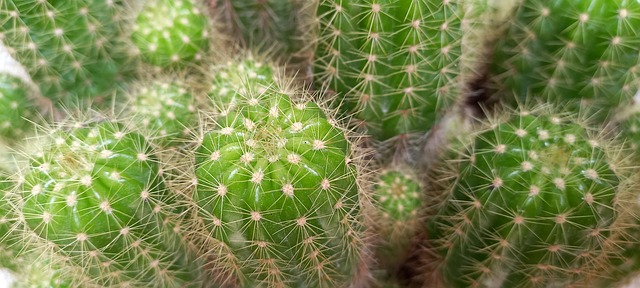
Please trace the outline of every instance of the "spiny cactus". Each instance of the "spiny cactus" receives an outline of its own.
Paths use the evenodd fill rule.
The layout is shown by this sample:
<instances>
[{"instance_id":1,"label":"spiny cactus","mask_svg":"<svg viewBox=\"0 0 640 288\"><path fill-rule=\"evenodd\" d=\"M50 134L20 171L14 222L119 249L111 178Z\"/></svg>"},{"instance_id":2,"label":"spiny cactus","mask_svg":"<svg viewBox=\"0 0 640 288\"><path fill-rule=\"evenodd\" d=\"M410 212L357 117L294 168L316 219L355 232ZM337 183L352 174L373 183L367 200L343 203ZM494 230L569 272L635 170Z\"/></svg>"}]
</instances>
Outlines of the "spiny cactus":
<instances>
[{"instance_id":1,"label":"spiny cactus","mask_svg":"<svg viewBox=\"0 0 640 288\"><path fill-rule=\"evenodd\" d=\"M638 216L632 213L629 204L637 198L626 168L620 157L621 150L619 145L588 129L584 121L572 114L561 113L546 104L530 110L524 107L491 120L474 136L465 153L446 160L442 167L446 199L441 205L435 216L428 220L428 234L435 252L440 255L437 271L448 287L565 287L588 284L593 279L610 275L612 261L617 260L622 242L619 237L627 232L623 228L634 224L626 221Z\"/></svg>"},{"instance_id":2,"label":"spiny cactus","mask_svg":"<svg viewBox=\"0 0 640 288\"><path fill-rule=\"evenodd\" d=\"M134 43L140 51L143 59L152 65L162 67L183 67L189 64L200 62L206 54L209 44L209 24L207 16L196 0L153 0L147 2L138 16L132 37Z\"/></svg>"},{"instance_id":3,"label":"spiny cactus","mask_svg":"<svg viewBox=\"0 0 640 288\"><path fill-rule=\"evenodd\" d=\"M492 71L500 88L507 91L509 98L513 92L522 99L531 95L539 95L549 102L572 101L574 107L580 108L579 101L588 101L606 112L622 103L626 104L637 91L639 86L637 81L640 70L640 35L637 27L640 27L640 5L639 1L581 0L555 0L551 1L527 0L521 2L509 24L509 29L496 45Z\"/></svg>"},{"instance_id":4,"label":"spiny cactus","mask_svg":"<svg viewBox=\"0 0 640 288\"><path fill-rule=\"evenodd\" d=\"M419 225L418 211L422 208L422 191L420 183L412 169L408 167L394 167L382 171L378 177L378 183L375 185L373 197L377 208L374 216L376 225L376 233L381 237L378 250L378 262L385 268L391 270L395 270L409 251L410 242Z\"/></svg>"},{"instance_id":5,"label":"spiny cactus","mask_svg":"<svg viewBox=\"0 0 640 288\"><path fill-rule=\"evenodd\" d=\"M322 106L309 101L309 96L291 87L283 80L272 81L270 86L260 88L251 83L236 83L242 88L235 91L236 104L211 121L204 121L194 154L195 160L194 218L201 226L198 235L206 244L205 248L211 257L211 266L243 287L343 287L363 280L362 272L366 270L362 207L365 202L359 185L364 173L351 138Z\"/></svg>"},{"instance_id":6,"label":"spiny cactus","mask_svg":"<svg viewBox=\"0 0 640 288\"><path fill-rule=\"evenodd\" d=\"M308 58L310 45L309 37L312 33L311 29L314 1L286 0L210 0L213 12L224 27L225 32L248 47L262 49L276 57L296 62L295 58Z\"/></svg>"},{"instance_id":7,"label":"spiny cactus","mask_svg":"<svg viewBox=\"0 0 640 288\"><path fill-rule=\"evenodd\" d=\"M179 144L184 141L192 134L192 130L198 121L198 117L194 98L191 93L187 89L188 85L181 81L173 80L168 77L165 79L159 79L148 82L140 82L136 90L130 94L131 102L127 104L127 114L131 115L135 124L142 126L143 134L148 135L156 135L155 142L164 146L170 146Z\"/></svg>"},{"instance_id":8,"label":"spiny cactus","mask_svg":"<svg viewBox=\"0 0 640 288\"><path fill-rule=\"evenodd\" d=\"M26 226L31 230L25 232L25 244L37 251L45 251L40 257L64 268L65 274L73 284L85 286L88 278L97 286L132 287L197 287L201 281L200 264L191 253L186 244L183 230L172 214L178 207L173 195L165 186L153 149L142 135L127 130L123 125L111 120L95 118L93 122L80 122L72 126L62 125L44 133L45 137L50 140L50 144L43 147L23 176L24 180L19 190L23 200L18 213L24 218Z\"/></svg>"},{"instance_id":9,"label":"spiny cactus","mask_svg":"<svg viewBox=\"0 0 640 288\"><path fill-rule=\"evenodd\" d=\"M103 1L83 0L57 1L23 0L0 0L0 34L5 40L5 44L15 52L16 59L25 66L45 97L67 104L75 104L78 99L91 99L98 96L109 96L125 75L130 75L131 54L129 50L130 46L123 42L122 26L126 1L107 0Z\"/></svg>"},{"instance_id":10,"label":"spiny cactus","mask_svg":"<svg viewBox=\"0 0 640 288\"><path fill-rule=\"evenodd\" d=\"M0 137L7 139L15 139L25 134L30 127L29 118L31 118L32 108L28 96L29 91L20 78L6 74L0 74L0 107L4 107L0 116Z\"/></svg>"},{"instance_id":11,"label":"spiny cactus","mask_svg":"<svg viewBox=\"0 0 640 288\"><path fill-rule=\"evenodd\" d=\"M391 141L396 150L405 149L412 134L423 134L429 131L436 121L438 115L452 103L457 91L456 79L459 73L459 60L461 52L461 10L457 1L404 0L400 1L374 0L339 1L335 0L322 0L317 13L320 23L320 33L314 66L317 80L344 99L341 105L348 114L353 114L358 123L375 141Z\"/></svg>"}]
</instances>

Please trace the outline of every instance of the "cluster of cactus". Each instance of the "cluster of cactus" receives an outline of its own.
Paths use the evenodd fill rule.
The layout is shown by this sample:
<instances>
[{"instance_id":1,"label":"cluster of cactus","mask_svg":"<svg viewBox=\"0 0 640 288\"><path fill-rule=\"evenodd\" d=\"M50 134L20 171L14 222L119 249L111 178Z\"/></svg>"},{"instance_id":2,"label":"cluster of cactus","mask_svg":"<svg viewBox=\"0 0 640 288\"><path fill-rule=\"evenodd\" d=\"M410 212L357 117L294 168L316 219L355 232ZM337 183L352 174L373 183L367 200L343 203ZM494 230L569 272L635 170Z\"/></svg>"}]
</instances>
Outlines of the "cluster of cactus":
<instances>
[{"instance_id":1,"label":"cluster of cactus","mask_svg":"<svg viewBox=\"0 0 640 288\"><path fill-rule=\"evenodd\" d=\"M633 0L206 0L70 0L66 1L0 0L0 171L0 254L0 283L21 287L546 287L604 286L624 282L640 273L640 170L634 164L638 151L640 83L640 2Z\"/></svg>"}]
</instances>

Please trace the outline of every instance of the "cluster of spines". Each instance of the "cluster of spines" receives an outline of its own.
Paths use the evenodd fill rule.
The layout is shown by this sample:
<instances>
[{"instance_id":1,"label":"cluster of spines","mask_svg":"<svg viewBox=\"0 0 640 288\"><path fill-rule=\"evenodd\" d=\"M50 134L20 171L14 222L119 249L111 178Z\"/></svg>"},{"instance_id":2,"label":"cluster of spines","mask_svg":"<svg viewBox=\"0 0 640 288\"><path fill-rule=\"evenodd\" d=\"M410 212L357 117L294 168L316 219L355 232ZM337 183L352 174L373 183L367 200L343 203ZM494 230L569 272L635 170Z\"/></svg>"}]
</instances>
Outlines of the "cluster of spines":
<instances>
[{"instance_id":1,"label":"cluster of spines","mask_svg":"<svg viewBox=\"0 0 640 288\"><path fill-rule=\"evenodd\" d=\"M23 244L26 250L40 251L39 258L50 262L61 271L66 271L65 276L72 285L82 285L130 287L171 287L196 286L203 281L199 263L186 243L186 233L174 214L179 208L174 196L166 189L158 162L150 145L140 134L127 130L124 125L104 118L95 122L78 122L71 126L64 125L45 131L44 136L50 141L32 161L30 167L22 175L23 180L18 190L22 200L15 211L24 218Z\"/></svg>"},{"instance_id":2,"label":"cluster of spines","mask_svg":"<svg viewBox=\"0 0 640 288\"><path fill-rule=\"evenodd\" d=\"M25 1L3 0L0 4L0 34L9 48L15 53L16 59L26 67L44 96L65 104L76 104L79 99L89 99L101 96L108 96L122 77L130 74L133 58L129 46L126 42L122 27L125 16L126 4L122 1L98 1L78 0L53 2L49 1Z\"/></svg>"},{"instance_id":3,"label":"cluster of spines","mask_svg":"<svg viewBox=\"0 0 640 288\"><path fill-rule=\"evenodd\" d=\"M211 30L208 16L199 3L193 0L153 0L146 3L137 17L132 36L133 41L140 52L143 60L152 65L164 68L173 67L183 68L187 66L196 64L204 60L208 51Z\"/></svg>"},{"instance_id":4,"label":"cluster of spines","mask_svg":"<svg viewBox=\"0 0 640 288\"><path fill-rule=\"evenodd\" d=\"M212 260L210 265L219 277L228 277L242 286L289 287L293 286L316 287L339 287L358 281L364 260L364 251L361 203L360 176L350 141L346 134L323 108L310 100L309 95L295 90L286 82L270 79L271 84L259 89L255 83L236 83L233 91L236 104L204 121L196 142L198 146L193 155L195 171L189 182L193 187L194 223L200 224L195 234ZM245 74L251 72L240 70L238 75L228 75L232 79L248 79Z\"/></svg>"},{"instance_id":5,"label":"cluster of spines","mask_svg":"<svg viewBox=\"0 0 640 288\"><path fill-rule=\"evenodd\" d=\"M580 101L587 101L605 109L605 113L621 104L625 106L639 88L637 79L640 71L640 39L637 28L640 24L640 4L636 1L530 1L521 1L514 13L507 30L495 47L492 71L493 83L508 93L505 97L523 99L527 97L540 97L553 103L573 102L572 107L580 108Z\"/></svg>"},{"instance_id":6,"label":"cluster of spines","mask_svg":"<svg viewBox=\"0 0 640 288\"><path fill-rule=\"evenodd\" d=\"M354 115L355 125L361 128L376 141L391 141L402 150L412 135L427 133L435 123L438 115L452 104L457 89L456 80L459 74L458 67L461 50L461 12L456 1L429 1L415 0L393 1L341 1L325 0L320 3L318 11L320 26L319 37L314 65L317 82L339 95L344 112Z\"/></svg>"},{"instance_id":7,"label":"cluster of spines","mask_svg":"<svg viewBox=\"0 0 640 288\"><path fill-rule=\"evenodd\" d=\"M623 222L636 217L630 205L634 190L624 186L629 183L623 162L619 158L621 149L619 145L589 130L584 122L543 105L533 110L521 108L500 119L493 119L476 134L466 153L448 161L441 168L449 172L444 191L448 198L440 205L437 213L428 223L428 233L436 252L440 254L438 272L447 285L459 287L478 286L501 287L547 287L551 285L579 285L601 277L611 276L611 264L620 256L623 242L619 236L627 233L634 222Z\"/></svg>"}]
</instances>

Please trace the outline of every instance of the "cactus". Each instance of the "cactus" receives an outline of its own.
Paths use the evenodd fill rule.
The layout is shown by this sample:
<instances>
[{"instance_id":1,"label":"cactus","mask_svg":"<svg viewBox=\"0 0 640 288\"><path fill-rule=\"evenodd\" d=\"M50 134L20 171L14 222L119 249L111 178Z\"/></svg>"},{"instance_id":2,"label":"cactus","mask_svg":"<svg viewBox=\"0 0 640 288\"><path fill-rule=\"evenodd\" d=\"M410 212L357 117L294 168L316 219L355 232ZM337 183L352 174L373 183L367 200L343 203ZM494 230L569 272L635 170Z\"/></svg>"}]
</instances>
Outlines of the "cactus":
<instances>
[{"instance_id":1,"label":"cactus","mask_svg":"<svg viewBox=\"0 0 640 288\"><path fill-rule=\"evenodd\" d=\"M420 182L414 174L413 170L407 167L394 167L383 170L378 177L378 182L374 188L374 192L373 197L377 207L377 212L374 216L377 232L381 239L377 253L378 262L388 270L396 270L409 251L411 241L419 225L418 211L422 208L422 191Z\"/></svg>"},{"instance_id":2,"label":"cactus","mask_svg":"<svg viewBox=\"0 0 640 288\"><path fill-rule=\"evenodd\" d=\"M510 93L515 93L521 100L531 95L538 95L548 101L557 102L571 102L573 107L580 109L579 101L586 101L606 113L611 109L628 102L639 89L637 81L640 70L640 39L637 28L640 24L640 3L636 1L611 1L607 0L587 1L558 0L550 1L526 0L518 7L506 33L496 45L492 71L499 88L508 91L506 97L512 97Z\"/></svg>"},{"instance_id":3,"label":"cactus","mask_svg":"<svg viewBox=\"0 0 640 288\"><path fill-rule=\"evenodd\" d=\"M344 287L362 280L361 274L366 263L361 210L363 203L359 182L363 176L364 167L358 165L360 157L354 154L351 139L325 109L313 102L308 102L309 96L288 86L287 80L277 79L264 89L246 83L237 91L235 105L225 111L207 129L209 120L203 123L194 153L196 186L192 197L194 204L194 218L200 223L199 236L204 242L212 260L211 266L243 287ZM228 79L249 78L230 75Z\"/></svg>"},{"instance_id":4,"label":"cactus","mask_svg":"<svg viewBox=\"0 0 640 288\"><path fill-rule=\"evenodd\" d=\"M309 42L308 35L311 35L311 25L313 1L289 0L266 0L210 0L213 12L224 26L225 32L246 47L262 49L262 52L268 52L277 58L295 62L309 57Z\"/></svg>"},{"instance_id":5,"label":"cactus","mask_svg":"<svg viewBox=\"0 0 640 288\"><path fill-rule=\"evenodd\" d=\"M30 75L39 86L42 94L58 103L69 104L76 104L79 99L93 99L100 96L110 96L119 81L130 74L132 59L130 47L124 40L122 25L126 6L124 1L112 1L73 0L67 1L13 0L0 0L0 34L8 47L12 48L17 60L27 68Z\"/></svg>"},{"instance_id":6,"label":"cactus","mask_svg":"<svg viewBox=\"0 0 640 288\"><path fill-rule=\"evenodd\" d=\"M126 108L128 109L127 113L133 116L133 123L142 124L143 135L156 135L155 143L165 146L171 146L179 144L184 141L192 134L192 130L197 123L197 113L193 95L184 87L188 87L184 82L167 79L160 79L148 82L141 82L136 90L130 94L131 102Z\"/></svg>"},{"instance_id":7,"label":"cactus","mask_svg":"<svg viewBox=\"0 0 640 288\"><path fill-rule=\"evenodd\" d=\"M534 109L520 108L488 122L473 136L466 153L448 159L441 168L447 200L441 204L437 214L428 221L428 233L435 252L440 255L438 270L447 287L564 287L589 284L590 280L609 275L620 254L621 238L633 224L627 220L636 217L628 204L636 199L624 163L620 158L621 146L590 130L581 117L560 112L548 105L542 105Z\"/></svg>"},{"instance_id":8,"label":"cactus","mask_svg":"<svg viewBox=\"0 0 640 288\"><path fill-rule=\"evenodd\" d=\"M12 194L10 193L13 183L5 173L0 173L0 191L2 195L0 198L0 267L7 268L14 270L16 269L15 257L20 250L17 239L16 238L17 218L12 209Z\"/></svg>"},{"instance_id":9,"label":"cactus","mask_svg":"<svg viewBox=\"0 0 640 288\"><path fill-rule=\"evenodd\" d=\"M209 44L208 18L195 0L153 0L146 3L136 20L132 37L134 43L140 51L143 59L151 65L162 67L183 67L189 64L200 62L206 54Z\"/></svg>"},{"instance_id":10,"label":"cactus","mask_svg":"<svg viewBox=\"0 0 640 288\"><path fill-rule=\"evenodd\" d=\"M442 111L450 106L458 92L455 83L459 73L459 60L461 52L461 13L457 1L404 0L400 1L374 0L346 1L322 0L317 13L320 23L320 33L314 66L317 81L345 99L339 104L346 113L354 115L355 125L362 128L376 141L390 141L397 151L405 149L412 135L420 135L429 131Z\"/></svg>"},{"instance_id":11,"label":"cactus","mask_svg":"<svg viewBox=\"0 0 640 288\"><path fill-rule=\"evenodd\" d=\"M126 130L123 125L111 120L94 117L94 122L79 122L73 126L63 125L45 132L45 137L51 141L50 145L45 145L23 176L24 180L19 190L23 200L19 210L29 230L25 232L25 245L36 251L45 251L40 257L69 271L63 274L75 285L88 286L87 279L92 279L94 286L141 287L197 287L202 280L200 270L201 263L191 254L181 227L173 214L179 206L174 200L175 196L165 187L158 162L150 145L142 135Z\"/></svg>"},{"instance_id":12,"label":"cactus","mask_svg":"<svg viewBox=\"0 0 640 288\"><path fill-rule=\"evenodd\" d=\"M7 74L0 74L0 107L5 107L0 116L0 137L7 139L15 139L23 135L29 130L30 126L29 119L34 119L31 115L32 111L30 102L27 96L29 92L27 87L23 84L21 79Z\"/></svg>"}]
</instances>

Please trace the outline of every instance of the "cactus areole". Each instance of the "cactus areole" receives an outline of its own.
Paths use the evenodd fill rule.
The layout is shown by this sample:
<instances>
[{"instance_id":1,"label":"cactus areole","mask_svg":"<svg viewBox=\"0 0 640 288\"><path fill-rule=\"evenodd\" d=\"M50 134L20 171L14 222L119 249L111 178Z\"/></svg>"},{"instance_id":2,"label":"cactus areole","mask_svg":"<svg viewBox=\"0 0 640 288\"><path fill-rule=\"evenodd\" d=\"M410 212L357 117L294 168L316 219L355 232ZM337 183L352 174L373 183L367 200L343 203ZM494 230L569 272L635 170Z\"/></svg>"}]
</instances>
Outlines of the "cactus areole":
<instances>
[{"instance_id":1,"label":"cactus areole","mask_svg":"<svg viewBox=\"0 0 640 288\"><path fill-rule=\"evenodd\" d=\"M205 134L196 156L197 191L194 196L199 216L204 218L210 236L225 243L237 261L238 271L234 272L244 287L344 287L356 270L358 249L353 248L354 243L358 243L358 226L359 204L355 170L349 159L350 146L343 131L335 127L316 103L292 103L288 96L278 92L269 91L242 100L224 117L217 121L215 129Z\"/></svg>"},{"instance_id":2,"label":"cactus areole","mask_svg":"<svg viewBox=\"0 0 640 288\"><path fill-rule=\"evenodd\" d=\"M603 274L603 264L616 254L608 244L615 231L612 224L621 213L616 198L622 177L614 170L615 164L607 155L605 142L588 136L582 125L552 114L522 112L478 135L467 156L456 169L457 176L451 189L449 198L438 214L429 223L430 235L443 258L442 269L443 277L450 287L562 287Z\"/></svg>"},{"instance_id":3,"label":"cactus areole","mask_svg":"<svg viewBox=\"0 0 640 288\"><path fill-rule=\"evenodd\" d=\"M100 285L109 286L158 287L178 287L180 283L196 283L197 267L186 256L176 229L166 227L168 219L165 215L169 208L170 199L159 174L159 166L152 153L151 147L141 135L127 131L123 126L113 122L105 121L66 131L62 130L53 131L51 144L41 157L34 160L22 186L24 205L22 210L27 224L36 234L54 244L76 265L82 267L84 273L94 278Z\"/></svg>"}]
</instances>

